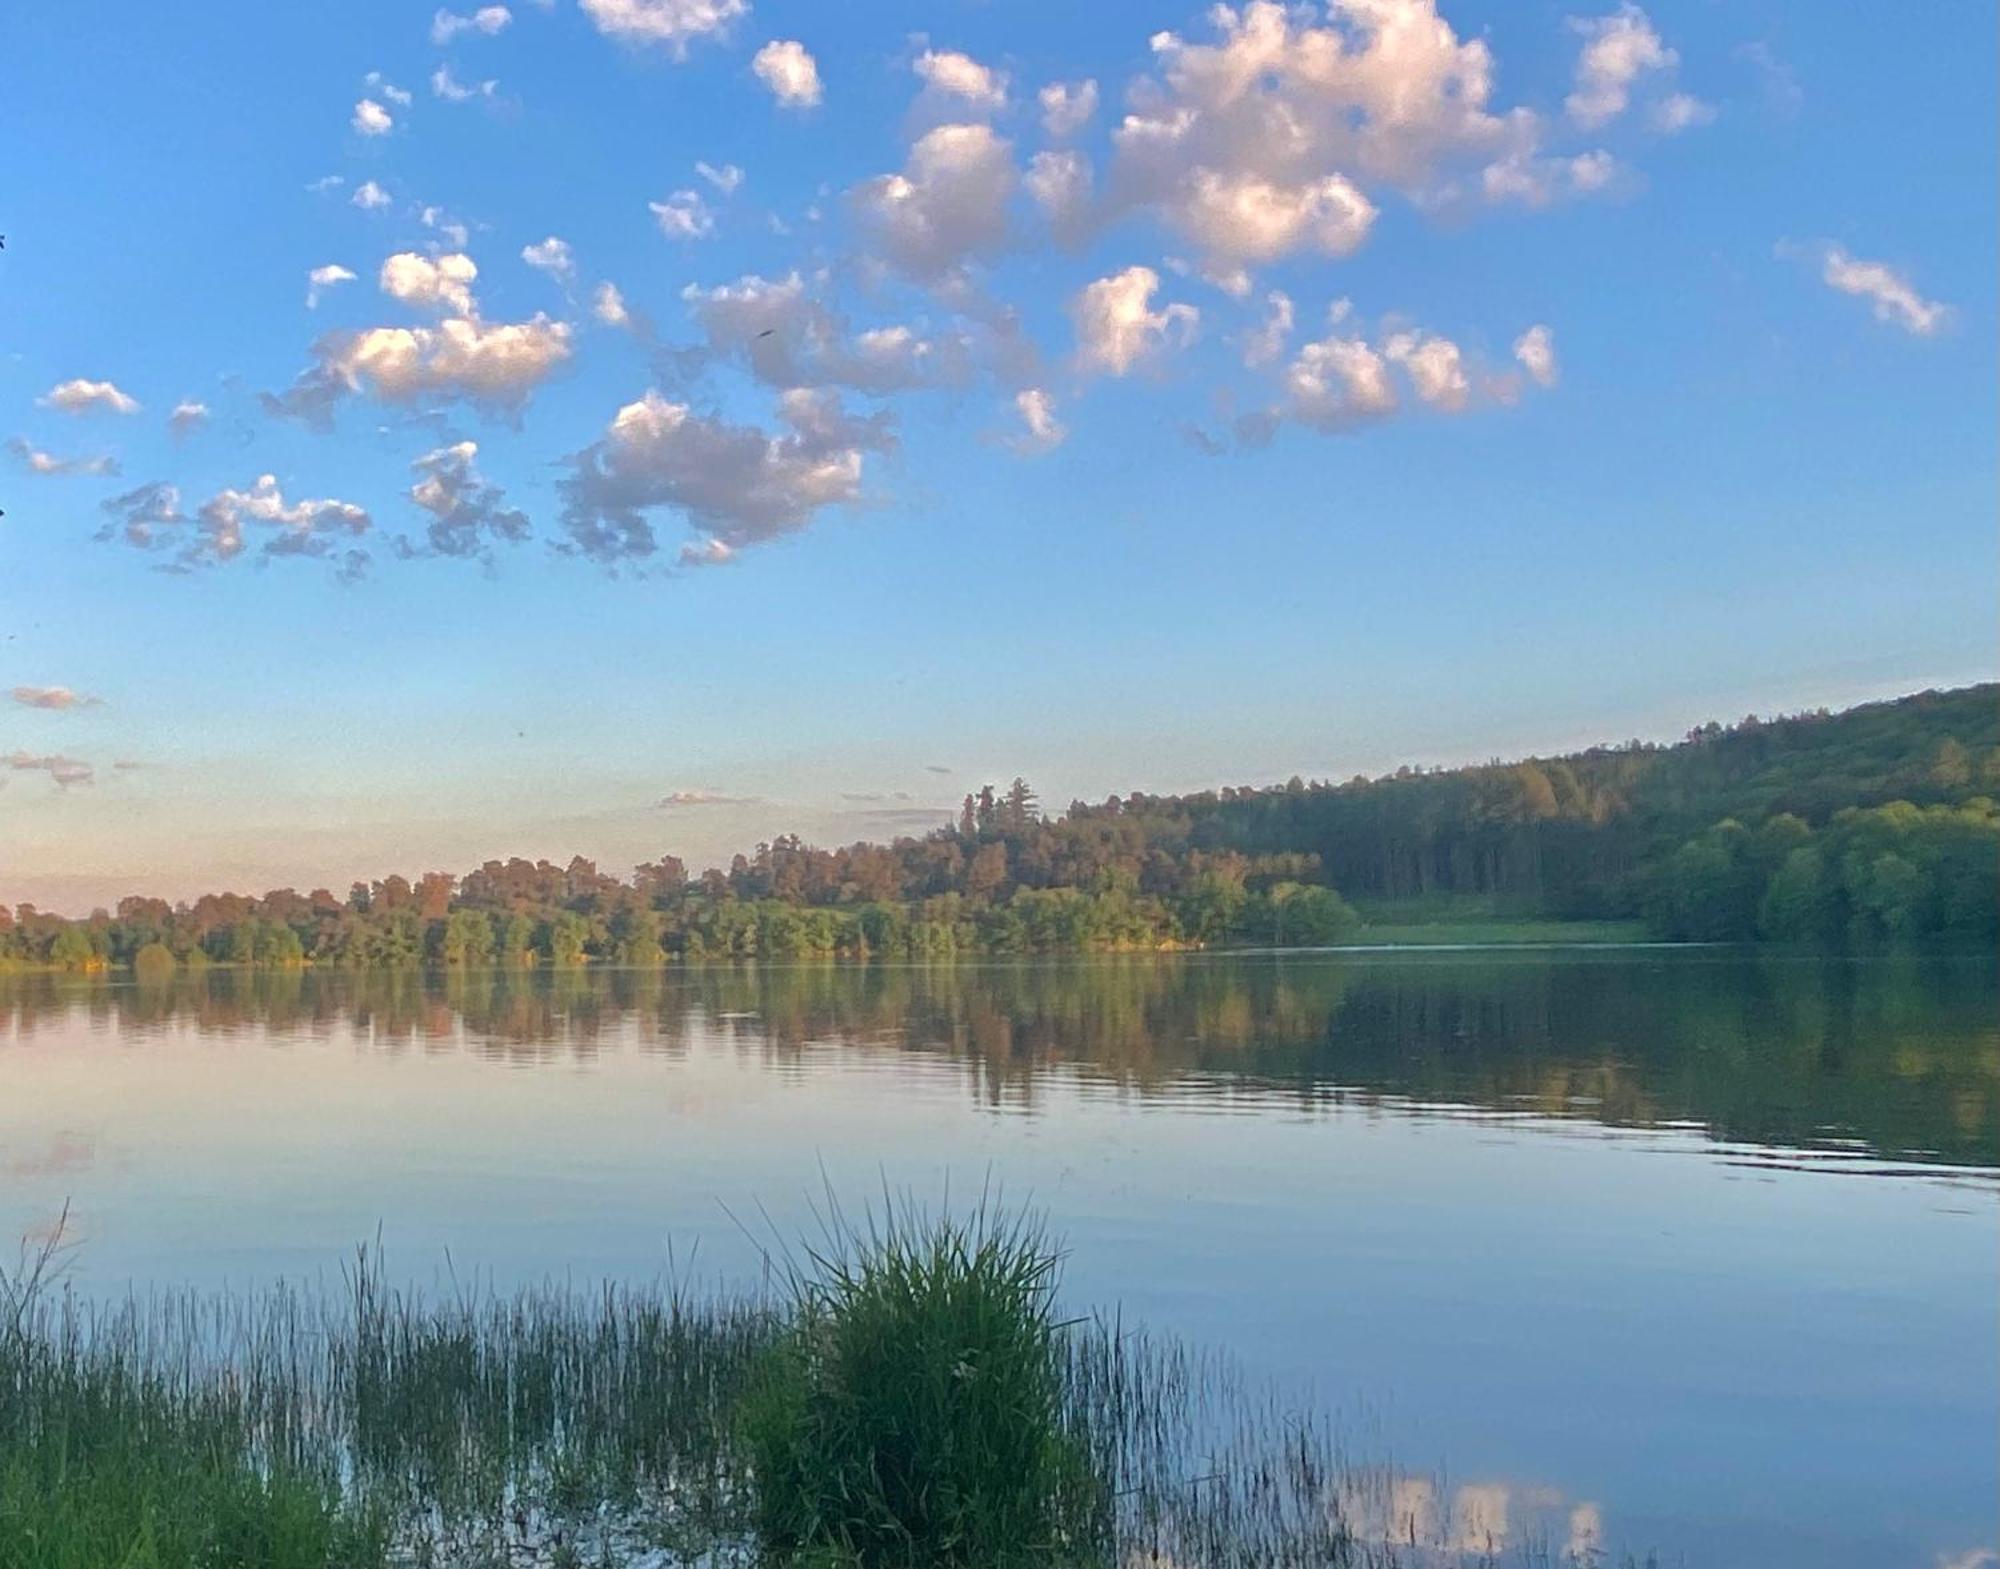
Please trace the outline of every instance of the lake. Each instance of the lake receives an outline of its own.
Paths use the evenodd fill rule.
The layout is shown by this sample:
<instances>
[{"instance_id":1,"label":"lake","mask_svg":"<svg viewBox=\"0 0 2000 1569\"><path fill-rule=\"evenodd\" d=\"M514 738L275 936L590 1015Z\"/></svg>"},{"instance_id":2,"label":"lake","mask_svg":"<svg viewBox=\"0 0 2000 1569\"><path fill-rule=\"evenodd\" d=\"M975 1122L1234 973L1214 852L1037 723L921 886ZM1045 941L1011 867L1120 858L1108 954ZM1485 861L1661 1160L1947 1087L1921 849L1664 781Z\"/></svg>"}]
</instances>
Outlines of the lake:
<instances>
[{"instance_id":1,"label":"lake","mask_svg":"<svg viewBox=\"0 0 2000 1569\"><path fill-rule=\"evenodd\" d=\"M1820 960L1639 948L1149 956L920 967L807 965L517 976L210 974L164 985L0 976L0 1233L30 1235L71 1205L71 1280L87 1293L337 1275L358 1244L379 1238L391 1271L427 1284L661 1276L754 1283L762 1245L806 1230L829 1192L854 1211L890 1190L967 1205L988 1189L1044 1209L1071 1247L1066 1295L1232 1353L1251 1373L1338 1414L1356 1460L1398 1478L1399 1496L1497 1544L1632 1550L1695 1566L1964 1569L1995 1562L2000 1290L2000 967L1985 958Z\"/></svg>"}]
</instances>

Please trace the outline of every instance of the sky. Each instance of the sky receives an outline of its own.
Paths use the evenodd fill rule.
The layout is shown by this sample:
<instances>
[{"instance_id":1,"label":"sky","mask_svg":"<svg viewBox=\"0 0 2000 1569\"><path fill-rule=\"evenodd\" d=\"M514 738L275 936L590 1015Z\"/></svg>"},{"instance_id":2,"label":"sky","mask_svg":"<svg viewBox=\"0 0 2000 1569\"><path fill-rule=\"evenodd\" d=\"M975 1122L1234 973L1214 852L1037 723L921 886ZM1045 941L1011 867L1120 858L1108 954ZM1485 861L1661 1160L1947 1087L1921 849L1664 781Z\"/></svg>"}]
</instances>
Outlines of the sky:
<instances>
[{"instance_id":1,"label":"sky","mask_svg":"<svg viewBox=\"0 0 2000 1569\"><path fill-rule=\"evenodd\" d=\"M924 830L982 782L1026 775L1048 802L1486 760L1991 678L1995 660L1995 15L1992 8L1335 0L1331 7L643 0L165 6L12 5L0 31L0 585L0 900L76 912L130 893L305 888L520 855L709 864L782 831L827 844Z\"/></svg>"}]
</instances>

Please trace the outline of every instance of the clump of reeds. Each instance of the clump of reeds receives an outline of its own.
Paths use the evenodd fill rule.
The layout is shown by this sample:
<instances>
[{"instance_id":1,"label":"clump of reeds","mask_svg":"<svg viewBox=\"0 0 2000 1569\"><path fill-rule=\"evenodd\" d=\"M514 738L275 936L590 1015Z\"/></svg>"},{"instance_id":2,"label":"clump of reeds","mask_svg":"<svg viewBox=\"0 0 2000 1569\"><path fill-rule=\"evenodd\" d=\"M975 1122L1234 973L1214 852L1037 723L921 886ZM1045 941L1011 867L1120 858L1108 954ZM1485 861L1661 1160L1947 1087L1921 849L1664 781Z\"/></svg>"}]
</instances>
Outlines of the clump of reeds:
<instances>
[{"instance_id":1,"label":"clump of reeds","mask_svg":"<svg viewBox=\"0 0 2000 1569\"><path fill-rule=\"evenodd\" d=\"M969 1219L931 1218L892 1203L883 1216L851 1230L836 1218L802 1266L787 1271L789 1318L765 1365L743 1419L760 1537L775 1553L871 1569L938 1569L1085 1564L1108 1557L1108 1492L1068 1400L1066 1331L1055 1304L1060 1255L1034 1221L980 1207Z\"/></svg>"}]
</instances>

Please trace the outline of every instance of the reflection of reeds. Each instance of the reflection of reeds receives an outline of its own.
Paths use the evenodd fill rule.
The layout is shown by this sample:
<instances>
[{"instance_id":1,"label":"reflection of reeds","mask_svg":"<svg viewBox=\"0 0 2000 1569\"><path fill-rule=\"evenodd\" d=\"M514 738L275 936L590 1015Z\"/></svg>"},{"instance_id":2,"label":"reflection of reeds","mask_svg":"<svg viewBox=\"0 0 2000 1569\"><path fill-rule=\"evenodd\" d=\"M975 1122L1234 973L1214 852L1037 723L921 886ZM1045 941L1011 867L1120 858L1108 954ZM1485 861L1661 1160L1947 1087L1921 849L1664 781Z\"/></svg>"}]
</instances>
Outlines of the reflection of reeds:
<instances>
[{"instance_id":1,"label":"reflection of reeds","mask_svg":"<svg viewBox=\"0 0 2000 1569\"><path fill-rule=\"evenodd\" d=\"M138 1562L164 1569L321 1569L507 1562L517 1564L760 1562L778 1487L819 1521L836 1518L893 1444L922 1436L921 1493L872 1498L872 1533L793 1535L798 1544L845 1542L847 1551L811 1560L829 1565L1206 1565L1210 1568L1471 1563L1429 1516L1383 1529L1376 1493L1412 1484L1347 1464L1327 1426L1246 1390L1219 1360L1106 1323L1062 1325L1048 1313L1054 1257L1037 1231L983 1222L960 1228L901 1222L826 1260L789 1300L698 1299L677 1290L539 1290L432 1302L393 1289L365 1255L337 1292L150 1296L101 1307L6 1276L17 1311L0 1329L0 1566L27 1569ZM1024 1520L1050 1527L1040 1550L976 1539ZM1024 1483L1062 1493L1063 1507L1044 1516L1021 1498ZM800 1401L820 1423L798 1449ZM1515 1546L1509 1562L1554 1561ZM806 1464L790 1477L774 1451Z\"/></svg>"}]
</instances>

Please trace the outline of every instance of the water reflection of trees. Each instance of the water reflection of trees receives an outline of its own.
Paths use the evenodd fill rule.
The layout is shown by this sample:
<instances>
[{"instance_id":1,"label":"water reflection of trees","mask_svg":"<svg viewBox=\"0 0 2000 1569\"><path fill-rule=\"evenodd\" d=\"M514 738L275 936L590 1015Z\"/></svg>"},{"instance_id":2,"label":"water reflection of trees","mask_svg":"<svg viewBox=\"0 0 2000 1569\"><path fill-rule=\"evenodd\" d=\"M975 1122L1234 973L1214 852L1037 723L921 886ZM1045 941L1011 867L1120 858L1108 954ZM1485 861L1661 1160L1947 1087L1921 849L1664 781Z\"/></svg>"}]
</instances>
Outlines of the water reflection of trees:
<instances>
[{"instance_id":1,"label":"water reflection of trees","mask_svg":"<svg viewBox=\"0 0 2000 1569\"><path fill-rule=\"evenodd\" d=\"M216 971L147 985L98 977L0 976L0 1043L80 1020L140 1041L159 1030L332 1040L386 1053L465 1051L524 1066L615 1051L723 1051L782 1068L826 1051L901 1053L962 1071L969 1092L995 1104L1033 1106L1053 1077L1138 1095L1281 1096L1304 1106L1360 1097L1576 1118L1630 1128L1694 1122L1722 1139L1790 1147L1856 1144L1878 1155L2000 1167L2000 969L1982 960L1816 961L1661 953L1653 957L1132 957L921 966L814 963L527 972Z\"/></svg>"}]
</instances>

